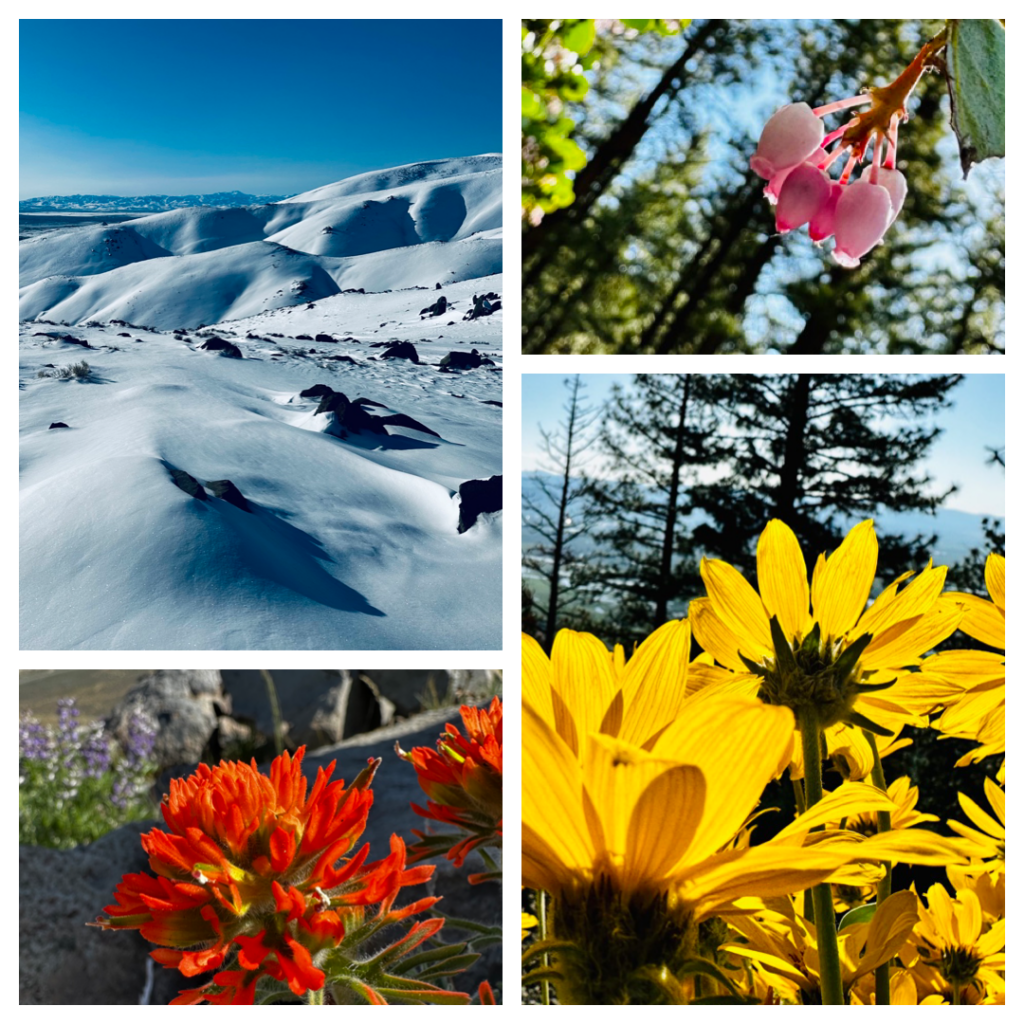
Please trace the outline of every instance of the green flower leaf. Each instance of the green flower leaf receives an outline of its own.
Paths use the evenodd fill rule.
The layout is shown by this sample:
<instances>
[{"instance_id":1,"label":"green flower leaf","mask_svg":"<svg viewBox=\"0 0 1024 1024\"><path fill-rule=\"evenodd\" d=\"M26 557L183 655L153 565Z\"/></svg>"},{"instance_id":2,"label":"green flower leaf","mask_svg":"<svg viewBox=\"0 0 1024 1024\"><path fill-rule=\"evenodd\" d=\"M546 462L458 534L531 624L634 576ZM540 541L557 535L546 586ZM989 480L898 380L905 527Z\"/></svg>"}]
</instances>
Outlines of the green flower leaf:
<instances>
[{"instance_id":1,"label":"green flower leaf","mask_svg":"<svg viewBox=\"0 0 1024 1024\"><path fill-rule=\"evenodd\" d=\"M865 904L849 911L840 920L838 931L841 932L845 929L852 926L869 923L872 919L876 910L876 904Z\"/></svg>"},{"instance_id":2,"label":"green flower leaf","mask_svg":"<svg viewBox=\"0 0 1024 1024\"><path fill-rule=\"evenodd\" d=\"M1005 26L997 19L949 20L949 39L947 47L948 84L951 98L952 126L959 142L962 168L966 177L972 165L992 157L1005 156Z\"/></svg>"}]
</instances>

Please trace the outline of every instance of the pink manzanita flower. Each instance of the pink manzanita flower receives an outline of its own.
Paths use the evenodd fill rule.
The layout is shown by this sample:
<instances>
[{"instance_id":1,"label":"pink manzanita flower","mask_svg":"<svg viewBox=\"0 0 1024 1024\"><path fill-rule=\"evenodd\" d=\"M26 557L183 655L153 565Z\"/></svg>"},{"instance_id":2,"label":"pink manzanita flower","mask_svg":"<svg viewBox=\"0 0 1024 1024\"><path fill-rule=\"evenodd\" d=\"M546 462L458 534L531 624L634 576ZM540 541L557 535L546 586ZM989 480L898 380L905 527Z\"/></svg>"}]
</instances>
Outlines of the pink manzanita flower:
<instances>
[{"instance_id":1,"label":"pink manzanita flower","mask_svg":"<svg viewBox=\"0 0 1024 1024\"><path fill-rule=\"evenodd\" d=\"M946 39L937 37L926 44L900 76L889 85L869 89L866 93L812 109L805 103L790 103L775 112L765 126L750 165L753 171L769 181L763 193L776 208L777 231L786 232L808 224L811 238L817 243L835 235L834 257L841 266L856 267L862 256L879 243L901 210L907 193L907 181L895 165L898 125L907 119L906 102L926 68L932 66ZM858 106L869 106L839 128L827 133L822 119L831 113ZM872 162L857 181L851 183L851 174L873 144ZM841 165L843 157L846 164L835 181L828 175L832 164ZM837 143L830 153L826 148Z\"/></svg>"},{"instance_id":2,"label":"pink manzanita flower","mask_svg":"<svg viewBox=\"0 0 1024 1024\"><path fill-rule=\"evenodd\" d=\"M882 185L861 179L845 187L837 204L834 221L835 245L832 257L843 267L854 267L860 264L860 258L880 241L891 222L892 206L889 193Z\"/></svg>"},{"instance_id":3,"label":"pink manzanita flower","mask_svg":"<svg viewBox=\"0 0 1024 1024\"><path fill-rule=\"evenodd\" d=\"M830 177L813 163L805 162L789 171L779 193L776 209L776 226L778 231L785 232L806 225L823 205L827 203L831 189Z\"/></svg>"}]
</instances>

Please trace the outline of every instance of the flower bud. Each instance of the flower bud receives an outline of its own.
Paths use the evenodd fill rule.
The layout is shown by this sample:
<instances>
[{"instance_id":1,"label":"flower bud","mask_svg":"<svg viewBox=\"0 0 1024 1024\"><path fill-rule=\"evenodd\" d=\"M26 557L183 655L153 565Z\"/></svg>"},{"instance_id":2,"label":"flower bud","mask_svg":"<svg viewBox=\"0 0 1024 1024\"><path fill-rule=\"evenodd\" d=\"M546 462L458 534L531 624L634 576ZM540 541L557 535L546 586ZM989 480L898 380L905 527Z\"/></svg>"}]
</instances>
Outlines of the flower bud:
<instances>
[{"instance_id":1,"label":"flower bud","mask_svg":"<svg viewBox=\"0 0 1024 1024\"><path fill-rule=\"evenodd\" d=\"M891 220L892 208L889 191L881 185L874 185L863 178L845 187L837 205L835 219L835 232L836 244L833 256L839 264L845 267L859 266L860 257L880 242Z\"/></svg>"},{"instance_id":2,"label":"flower bud","mask_svg":"<svg viewBox=\"0 0 1024 1024\"><path fill-rule=\"evenodd\" d=\"M821 208L828 203L831 191L831 183L827 174L811 163L803 163L789 171L781 188L776 209L776 226L778 231L785 232L802 226L816 216Z\"/></svg>"},{"instance_id":3,"label":"flower bud","mask_svg":"<svg viewBox=\"0 0 1024 1024\"><path fill-rule=\"evenodd\" d=\"M771 179L778 172L801 163L809 158L821 145L824 135L824 125L807 103L796 103L784 106L774 113L763 129L756 152L750 160L750 168L763 179Z\"/></svg>"}]
</instances>

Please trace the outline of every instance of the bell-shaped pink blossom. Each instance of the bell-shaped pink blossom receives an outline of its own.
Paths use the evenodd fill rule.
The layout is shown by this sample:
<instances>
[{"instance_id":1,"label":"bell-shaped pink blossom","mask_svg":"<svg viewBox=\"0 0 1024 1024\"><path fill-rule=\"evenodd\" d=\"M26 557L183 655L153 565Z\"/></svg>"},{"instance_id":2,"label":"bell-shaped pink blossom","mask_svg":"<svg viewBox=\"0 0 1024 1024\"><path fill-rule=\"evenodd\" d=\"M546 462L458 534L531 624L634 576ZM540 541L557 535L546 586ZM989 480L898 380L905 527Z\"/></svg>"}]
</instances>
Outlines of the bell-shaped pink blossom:
<instances>
[{"instance_id":1,"label":"bell-shaped pink blossom","mask_svg":"<svg viewBox=\"0 0 1024 1024\"><path fill-rule=\"evenodd\" d=\"M795 103L784 106L774 113L764 127L755 154L750 160L750 168L762 178L770 180L779 172L806 161L821 145L824 137L824 124L807 103Z\"/></svg>"},{"instance_id":2,"label":"bell-shaped pink blossom","mask_svg":"<svg viewBox=\"0 0 1024 1024\"><path fill-rule=\"evenodd\" d=\"M839 264L845 267L854 267L858 265L861 257L880 242L891 221L892 205L889 191L884 187L861 179L845 187L837 205L834 224L835 242L834 257Z\"/></svg>"},{"instance_id":3,"label":"bell-shaped pink blossom","mask_svg":"<svg viewBox=\"0 0 1024 1024\"><path fill-rule=\"evenodd\" d=\"M825 203L821 205L809 223L809 234L812 241L819 242L831 236L835 230L835 220L838 203L847 186L841 184L837 181L830 181L830 195Z\"/></svg>"},{"instance_id":4,"label":"bell-shaped pink blossom","mask_svg":"<svg viewBox=\"0 0 1024 1024\"><path fill-rule=\"evenodd\" d=\"M907 194L907 184L906 179L902 173L894 168L881 167L878 171L877 184L885 188L889 194L891 206L890 225L900 213Z\"/></svg>"},{"instance_id":5,"label":"bell-shaped pink blossom","mask_svg":"<svg viewBox=\"0 0 1024 1024\"><path fill-rule=\"evenodd\" d=\"M792 169L787 176L780 191L776 208L776 226L778 231L785 232L802 226L810 221L829 200L831 189L831 182L829 176L812 163L803 163Z\"/></svg>"},{"instance_id":6,"label":"bell-shaped pink blossom","mask_svg":"<svg viewBox=\"0 0 1024 1024\"><path fill-rule=\"evenodd\" d=\"M771 205L776 205L782 185L794 167L789 167L775 173L764 188L763 193ZM825 150L819 147L809 156L805 162L817 165L821 164L828 158Z\"/></svg>"}]
</instances>

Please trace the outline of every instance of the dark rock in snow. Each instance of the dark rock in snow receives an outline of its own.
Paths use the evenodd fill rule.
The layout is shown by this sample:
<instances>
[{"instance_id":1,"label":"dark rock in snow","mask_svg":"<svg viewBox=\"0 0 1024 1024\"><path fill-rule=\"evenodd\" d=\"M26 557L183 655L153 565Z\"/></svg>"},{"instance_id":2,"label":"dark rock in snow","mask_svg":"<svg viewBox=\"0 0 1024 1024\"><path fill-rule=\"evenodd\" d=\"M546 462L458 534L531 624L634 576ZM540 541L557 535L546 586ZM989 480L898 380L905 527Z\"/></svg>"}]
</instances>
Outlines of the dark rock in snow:
<instances>
[{"instance_id":1,"label":"dark rock in snow","mask_svg":"<svg viewBox=\"0 0 1024 1024\"><path fill-rule=\"evenodd\" d=\"M62 335L59 339L65 342L87 348L93 348L87 340L77 338L70 335Z\"/></svg>"},{"instance_id":2,"label":"dark rock in snow","mask_svg":"<svg viewBox=\"0 0 1024 1024\"><path fill-rule=\"evenodd\" d=\"M446 297L442 295L436 302L420 310L420 316L437 316L442 315L447 311L448 305Z\"/></svg>"},{"instance_id":3,"label":"dark rock in snow","mask_svg":"<svg viewBox=\"0 0 1024 1024\"><path fill-rule=\"evenodd\" d=\"M224 480L206 481L206 485L214 496L222 499L230 503L244 512L251 512L248 501L230 480Z\"/></svg>"},{"instance_id":4,"label":"dark rock in snow","mask_svg":"<svg viewBox=\"0 0 1024 1024\"><path fill-rule=\"evenodd\" d=\"M318 383L309 388L302 390L299 395L300 398L320 397L324 395L334 394L333 389L327 385Z\"/></svg>"},{"instance_id":5,"label":"dark rock in snow","mask_svg":"<svg viewBox=\"0 0 1024 1024\"><path fill-rule=\"evenodd\" d=\"M68 424L60 421L55 422L51 422L51 423L48 429L69 428Z\"/></svg>"},{"instance_id":6,"label":"dark rock in snow","mask_svg":"<svg viewBox=\"0 0 1024 1024\"><path fill-rule=\"evenodd\" d=\"M242 354L239 348L232 343L218 337L213 337L208 339L199 347L204 350L219 352L220 356L242 359Z\"/></svg>"},{"instance_id":7,"label":"dark rock in snow","mask_svg":"<svg viewBox=\"0 0 1024 1024\"><path fill-rule=\"evenodd\" d=\"M122 337L131 337L129 333L125 332L118 332L117 336Z\"/></svg>"},{"instance_id":8,"label":"dark rock in snow","mask_svg":"<svg viewBox=\"0 0 1024 1024\"><path fill-rule=\"evenodd\" d=\"M338 340L329 334L323 333L317 333L314 340L318 343L334 343Z\"/></svg>"},{"instance_id":9,"label":"dark rock in snow","mask_svg":"<svg viewBox=\"0 0 1024 1024\"><path fill-rule=\"evenodd\" d=\"M352 364L353 365L358 365L358 361L347 355L333 355L324 357L330 361L340 361Z\"/></svg>"},{"instance_id":10,"label":"dark rock in snow","mask_svg":"<svg viewBox=\"0 0 1024 1024\"><path fill-rule=\"evenodd\" d=\"M407 359L414 363L420 362L415 346L409 342L404 341L393 343L381 354L381 358L400 358Z\"/></svg>"},{"instance_id":11,"label":"dark rock in snow","mask_svg":"<svg viewBox=\"0 0 1024 1024\"><path fill-rule=\"evenodd\" d=\"M177 487L193 497L204 501L209 497L197 479L186 472L176 468L170 468L170 474L173 482Z\"/></svg>"},{"instance_id":12,"label":"dark rock in snow","mask_svg":"<svg viewBox=\"0 0 1024 1024\"><path fill-rule=\"evenodd\" d=\"M462 483L459 488L460 506L458 532L463 533L473 526L481 513L494 512L502 510L502 477L498 475L485 480L472 480Z\"/></svg>"},{"instance_id":13,"label":"dark rock in snow","mask_svg":"<svg viewBox=\"0 0 1024 1024\"><path fill-rule=\"evenodd\" d=\"M314 340L311 335L304 334L296 335L296 340Z\"/></svg>"},{"instance_id":14,"label":"dark rock in snow","mask_svg":"<svg viewBox=\"0 0 1024 1024\"><path fill-rule=\"evenodd\" d=\"M439 364L443 370L468 369L477 368L484 365L495 365L492 359L482 356L475 348L469 353L453 351L442 358Z\"/></svg>"}]
</instances>

